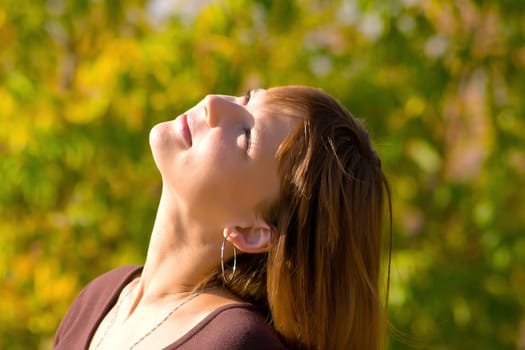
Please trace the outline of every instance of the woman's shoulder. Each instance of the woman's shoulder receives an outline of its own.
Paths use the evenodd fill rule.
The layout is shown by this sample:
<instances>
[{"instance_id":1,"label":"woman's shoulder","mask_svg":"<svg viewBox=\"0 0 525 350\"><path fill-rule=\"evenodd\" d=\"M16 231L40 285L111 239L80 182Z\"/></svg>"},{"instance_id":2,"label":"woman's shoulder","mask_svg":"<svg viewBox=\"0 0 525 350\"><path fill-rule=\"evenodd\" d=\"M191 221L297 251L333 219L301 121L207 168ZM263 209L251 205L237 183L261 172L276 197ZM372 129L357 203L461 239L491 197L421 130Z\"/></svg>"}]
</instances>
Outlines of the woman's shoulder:
<instances>
[{"instance_id":1,"label":"woman's shoulder","mask_svg":"<svg viewBox=\"0 0 525 350\"><path fill-rule=\"evenodd\" d=\"M55 334L55 349L59 343L67 344L71 341L84 343L89 340L90 334L92 330L115 301L124 286L141 271L141 266L130 265L120 267L107 272L97 277L86 285L73 302L61 322Z\"/></svg>"},{"instance_id":2,"label":"woman's shoulder","mask_svg":"<svg viewBox=\"0 0 525 350\"><path fill-rule=\"evenodd\" d=\"M127 284L127 282L138 274L142 270L142 266L136 265L127 265L119 267L113 269L100 275L87 284L84 290L97 290L102 289L106 290L108 289L113 290L120 289Z\"/></svg>"},{"instance_id":3,"label":"woman's shoulder","mask_svg":"<svg viewBox=\"0 0 525 350\"><path fill-rule=\"evenodd\" d=\"M120 292L129 282L132 279L141 271L142 267L134 265L129 265L116 268L102 274L95 278L86 285L79 294L71 306L78 306L87 304L91 308L95 306L93 303L100 303L104 304L111 303L111 299L118 296Z\"/></svg>"},{"instance_id":4,"label":"woman's shoulder","mask_svg":"<svg viewBox=\"0 0 525 350\"><path fill-rule=\"evenodd\" d=\"M235 350L248 349L253 350L274 349L278 350L286 348L280 340L277 334L269 324L263 314L253 305L246 303L240 303L238 304L232 304L220 307L212 312L187 334L167 349L189 350L192 349L230 349Z\"/></svg>"},{"instance_id":5,"label":"woman's shoulder","mask_svg":"<svg viewBox=\"0 0 525 350\"><path fill-rule=\"evenodd\" d=\"M70 308L77 312L84 309L92 311L104 309L112 305L120 293L120 292L134 276L141 271L142 267L134 265L129 265L116 268L105 273L95 278L85 286L74 301Z\"/></svg>"}]
</instances>

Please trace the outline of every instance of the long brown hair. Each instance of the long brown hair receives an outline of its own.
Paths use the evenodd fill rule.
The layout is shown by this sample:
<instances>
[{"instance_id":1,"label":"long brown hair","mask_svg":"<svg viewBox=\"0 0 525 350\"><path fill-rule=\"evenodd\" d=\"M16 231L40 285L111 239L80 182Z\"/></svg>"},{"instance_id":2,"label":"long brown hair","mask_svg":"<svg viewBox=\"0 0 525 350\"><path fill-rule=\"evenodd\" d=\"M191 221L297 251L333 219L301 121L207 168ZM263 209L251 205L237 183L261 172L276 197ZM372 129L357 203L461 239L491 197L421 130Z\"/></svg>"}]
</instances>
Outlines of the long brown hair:
<instances>
[{"instance_id":1,"label":"long brown hair","mask_svg":"<svg viewBox=\"0 0 525 350\"><path fill-rule=\"evenodd\" d=\"M319 90L306 87L284 87L269 90L271 104L296 111L304 116L302 124L284 141L279 150L281 187L281 197L270 212L270 221L277 233L269 251L267 277L268 298L275 328L291 345L312 349L379 349L384 320L380 298L380 274L384 197L386 192L390 204L388 184L382 171L380 159L371 146L368 134L360 122L330 96Z\"/></svg>"},{"instance_id":2,"label":"long brown hair","mask_svg":"<svg viewBox=\"0 0 525 350\"><path fill-rule=\"evenodd\" d=\"M280 146L277 156L279 160L280 194L278 201L265 210L264 217L275 231L267 254L242 254L234 278L230 281L222 281L230 290L269 311L275 329L290 347L300 349L380 349L386 318L383 314L380 297L380 274L384 203L386 198L391 217L390 191L377 154L372 148L366 131L362 124L335 100L320 90L308 87L290 86L269 89L266 96L273 112L296 116L300 121L295 129Z\"/></svg>"}]
</instances>

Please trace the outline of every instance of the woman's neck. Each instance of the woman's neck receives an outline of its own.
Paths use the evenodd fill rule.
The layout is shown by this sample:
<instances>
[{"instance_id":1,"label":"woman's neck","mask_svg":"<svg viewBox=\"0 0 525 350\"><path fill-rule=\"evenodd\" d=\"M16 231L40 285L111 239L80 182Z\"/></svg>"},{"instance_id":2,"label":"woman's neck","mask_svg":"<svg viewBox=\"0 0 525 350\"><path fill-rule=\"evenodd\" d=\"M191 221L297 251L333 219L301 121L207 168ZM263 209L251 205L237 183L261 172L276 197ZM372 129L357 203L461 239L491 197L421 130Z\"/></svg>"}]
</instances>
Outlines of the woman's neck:
<instances>
[{"instance_id":1,"label":"woman's neck","mask_svg":"<svg viewBox=\"0 0 525 350\"><path fill-rule=\"evenodd\" d=\"M140 280L137 287L137 301L148 303L154 303L172 295L192 291L220 262L220 241L210 242L205 239L211 236L201 224L192 222L189 217L177 203L176 198L167 191L163 189L148 249L146 260Z\"/></svg>"}]
</instances>

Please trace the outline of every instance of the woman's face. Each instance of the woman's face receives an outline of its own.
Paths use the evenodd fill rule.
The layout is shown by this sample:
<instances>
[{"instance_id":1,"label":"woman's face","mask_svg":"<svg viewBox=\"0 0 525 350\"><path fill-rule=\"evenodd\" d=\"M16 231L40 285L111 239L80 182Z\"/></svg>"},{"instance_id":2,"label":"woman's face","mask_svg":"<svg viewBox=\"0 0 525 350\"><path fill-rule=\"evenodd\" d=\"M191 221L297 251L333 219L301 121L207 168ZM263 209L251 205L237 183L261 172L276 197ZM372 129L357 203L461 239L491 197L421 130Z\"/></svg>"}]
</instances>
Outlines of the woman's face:
<instances>
[{"instance_id":1,"label":"woman's face","mask_svg":"<svg viewBox=\"0 0 525 350\"><path fill-rule=\"evenodd\" d=\"M183 213L191 218L203 221L212 226L223 227L230 225L247 227L253 224L258 210L262 203L270 203L277 199L279 191L276 152L280 144L296 124L296 119L280 115L267 103L266 90L256 90L243 97L216 95L209 95L194 107L174 120L155 125L150 134L150 142L154 158L162 176L164 185L170 190Z\"/></svg>"}]
</instances>

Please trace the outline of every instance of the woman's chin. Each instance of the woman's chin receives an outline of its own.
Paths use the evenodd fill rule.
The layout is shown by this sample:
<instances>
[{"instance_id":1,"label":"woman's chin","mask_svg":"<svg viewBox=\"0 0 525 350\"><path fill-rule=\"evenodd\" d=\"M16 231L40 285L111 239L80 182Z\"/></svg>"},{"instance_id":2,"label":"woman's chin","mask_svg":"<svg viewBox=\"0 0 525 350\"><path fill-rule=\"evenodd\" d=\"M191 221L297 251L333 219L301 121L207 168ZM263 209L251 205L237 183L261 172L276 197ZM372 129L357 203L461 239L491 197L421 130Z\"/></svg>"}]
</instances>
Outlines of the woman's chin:
<instances>
[{"instance_id":1,"label":"woman's chin","mask_svg":"<svg viewBox=\"0 0 525 350\"><path fill-rule=\"evenodd\" d=\"M169 120L168 122L162 122L158 124L154 125L150 131L149 136L150 147L153 148L161 147L165 144L171 139L173 135L169 135L173 133L171 129Z\"/></svg>"},{"instance_id":2,"label":"woman's chin","mask_svg":"<svg viewBox=\"0 0 525 350\"><path fill-rule=\"evenodd\" d=\"M153 157L158 169L162 172L163 166L167 162L167 158L169 158L176 146L175 144L173 126L172 128L171 122L163 122L158 124L157 124L150 130L149 137L149 142Z\"/></svg>"}]
</instances>

